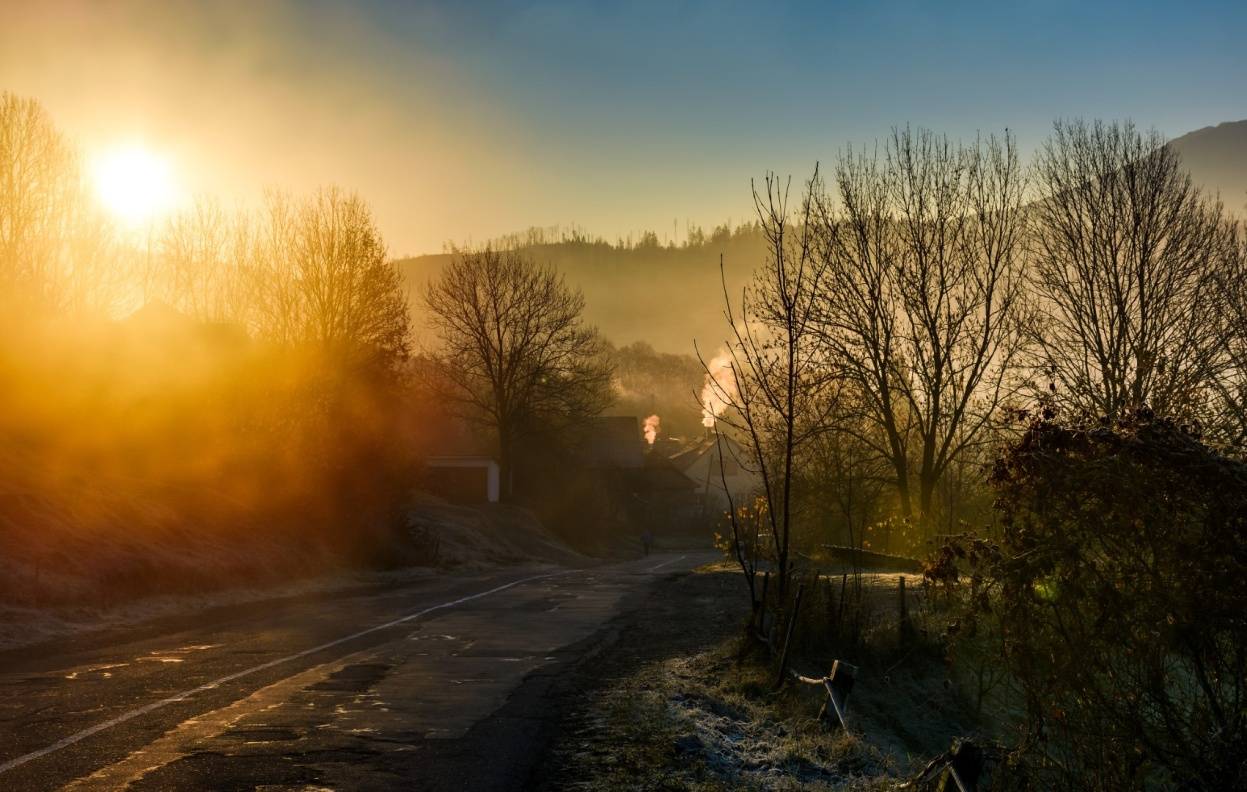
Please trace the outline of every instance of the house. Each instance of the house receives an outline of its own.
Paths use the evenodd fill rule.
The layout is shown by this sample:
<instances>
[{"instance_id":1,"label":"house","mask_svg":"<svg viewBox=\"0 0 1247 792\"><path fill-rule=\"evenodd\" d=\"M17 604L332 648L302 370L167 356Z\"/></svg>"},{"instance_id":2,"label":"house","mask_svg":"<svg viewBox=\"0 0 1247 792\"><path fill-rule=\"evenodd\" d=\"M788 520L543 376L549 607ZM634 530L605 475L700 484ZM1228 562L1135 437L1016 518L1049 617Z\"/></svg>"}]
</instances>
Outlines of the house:
<instances>
[{"instance_id":1,"label":"house","mask_svg":"<svg viewBox=\"0 0 1247 792\"><path fill-rule=\"evenodd\" d=\"M454 503L467 504L499 501L500 492L500 467L493 458L481 455L444 455L428 457L425 461L423 483L426 490Z\"/></svg>"},{"instance_id":2,"label":"house","mask_svg":"<svg viewBox=\"0 0 1247 792\"><path fill-rule=\"evenodd\" d=\"M749 453L739 444L726 436L720 436L718 440L713 437L707 437L669 457L673 466L694 482L708 516L727 511L729 507L729 495L732 503L739 507L754 497L762 488L762 477L751 469ZM720 447L723 452L723 464L720 470Z\"/></svg>"},{"instance_id":3,"label":"house","mask_svg":"<svg viewBox=\"0 0 1247 792\"><path fill-rule=\"evenodd\" d=\"M634 416L609 416L590 419L579 431L575 443L577 455L586 467L601 470L637 470L645 466L644 442L638 419Z\"/></svg>"},{"instance_id":4,"label":"house","mask_svg":"<svg viewBox=\"0 0 1247 792\"><path fill-rule=\"evenodd\" d=\"M420 489L455 503L474 504L499 502L502 492L501 468L489 443L485 442L469 424L451 414L430 411L413 431L413 446L424 461L418 484Z\"/></svg>"},{"instance_id":5,"label":"house","mask_svg":"<svg viewBox=\"0 0 1247 792\"><path fill-rule=\"evenodd\" d=\"M645 465L631 474L631 494L633 511L645 524L666 532L680 532L698 528L704 525L702 507L697 484L674 465L669 457L652 448L645 456Z\"/></svg>"},{"instance_id":6,"label":"house","mask_svg":"<svg viewBox=\"0 0 1247 792\"><path fill-rule=\"evenodd\" d=\"M583 428L578 452L583 465L596 477L603 502L617 523L669 533L697 530L704 525L706 513L697 483L675 464L668 454L662 452L662 446L645 444L639 420L633 416L596 417Z\"/></svg>"},{"instance_id":7,"label":"house","mask_svg":"<svg viewBox=\"0 0 1247 792\"><path fill-rule=\"evenodd\" d=\"M635 416L594 417L576 429L570 441L571 454L569 461L576 471L567 471L593 504L594 518L612 532L627 532L635 522L634 476L645 466L644 442L639 422Z\"/></svg>"},{"instance_id":8,"label":"house","mask_svg":"<svg viewBox=\"0 0 1247 792\"><path fill-rule=\"evenodd\" d=\"M645 529L663 533L695 530L704 525L704 512L696 483L672 463L666 455L647 450L639 420L634 416L599 417L546 434L530 434L517 444L513 477L513 503L533 510L550 527L580 547L607 547L622 537L635 537ZM500 465L484 444L466 427L447 420L434 427L435 436L425 438L428 450L419 487L455 503L481 503L498 501L502 488Z\"/></svg>"},{"instance_id":9,"label":"house","mask_svg":"<svg viewBox=\"0 0 1247 792\"><path fill-rule=\"evenodd\" d=\"M694 527L702 511L696 492L697 486L663 455L649 451L637 416L601 416L570 427L555 438L525 443L519 450L517 464L517 492L526 504L543 516L563 534L584 546L606 545L620 537L635 537L646 529L660 533Z\"/></svg>"}]
</instances>

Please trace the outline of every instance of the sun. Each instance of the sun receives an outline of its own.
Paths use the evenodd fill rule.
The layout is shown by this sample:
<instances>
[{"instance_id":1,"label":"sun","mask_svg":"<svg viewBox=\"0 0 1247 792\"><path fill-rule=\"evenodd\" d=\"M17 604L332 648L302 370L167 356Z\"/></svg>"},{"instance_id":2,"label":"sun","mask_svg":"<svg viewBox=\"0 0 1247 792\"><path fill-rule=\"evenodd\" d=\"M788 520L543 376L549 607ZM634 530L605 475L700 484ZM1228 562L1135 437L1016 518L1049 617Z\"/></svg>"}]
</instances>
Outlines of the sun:
<instances>
[{"instance_id":1,"label":"sun","mask_svg":"<svg viewBox=\"0 0 1247 792\"><path fill-rule=\"evenodd\" d=\"M125 145L102 152L95 159L93 171L96 193L102 205L126 226L135 227L149 223L173 208L176 194L172 170L168 159L141 145Z\"/></svg>"}]
</instances>

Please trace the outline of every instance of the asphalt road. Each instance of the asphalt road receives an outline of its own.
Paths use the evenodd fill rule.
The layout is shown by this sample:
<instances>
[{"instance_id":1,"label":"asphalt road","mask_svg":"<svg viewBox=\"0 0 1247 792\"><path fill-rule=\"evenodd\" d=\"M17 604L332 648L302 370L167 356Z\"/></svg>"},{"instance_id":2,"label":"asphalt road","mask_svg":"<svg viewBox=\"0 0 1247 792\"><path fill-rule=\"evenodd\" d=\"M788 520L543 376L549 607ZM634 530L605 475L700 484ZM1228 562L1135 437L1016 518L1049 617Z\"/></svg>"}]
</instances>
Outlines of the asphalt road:
<instances>
[{"instance_id":1,"label":"asphalt road","mask_svg":"<svg viewBox=\"0 0 1247 792\"><path fill-rule=\"evenodd\" d=\"M707 554L669 554L585 569L513 568L483 574L438 576L400 587L294 598L202 613L128 632L42 645L0 654L0 789L272 790L519 789L528 781L555 716L561 671L609 645L612 621L638 606L653 581L711 560Z\"/></svg>"}]
</instances>

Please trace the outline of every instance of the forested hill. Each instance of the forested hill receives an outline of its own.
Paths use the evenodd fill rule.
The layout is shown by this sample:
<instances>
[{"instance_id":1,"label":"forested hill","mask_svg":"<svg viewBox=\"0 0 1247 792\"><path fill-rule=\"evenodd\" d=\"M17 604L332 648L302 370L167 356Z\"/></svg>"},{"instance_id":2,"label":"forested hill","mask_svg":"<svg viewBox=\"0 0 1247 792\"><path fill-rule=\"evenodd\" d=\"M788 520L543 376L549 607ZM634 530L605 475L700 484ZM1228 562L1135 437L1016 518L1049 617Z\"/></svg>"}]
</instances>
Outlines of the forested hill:
<instances>
[{"instance_id":1,"label":"forested hill","mask_svg":"<svg viewBox=\"0 0 1247 792\"><path fill-rule=\"evenodd\" d=\"M1203 128L1189 133L1171 141L1173 148L1177 150L1196 183L1206 190L1218 192L1226 207L1241 216L1247 213L1247 119Z\"/></svg>"},{"instance_id":2,"label":"forested hill","mask_svg":"<svg viewBox=\"0 0 1247 792\"><path fill-rule=\"evenodd\" d=\"M752 270L765 260L766 243L755 226L746 225L732 231L722 228L709 235L696 234L679 246L663 246L651 235L634 245L591 241L575 236L547 240L555 234L531 234L517 241L536 261L551 265L585 294L587 319L618 345L643 339L659 351L692 354L694 338L706 355L712 355L721 347L728 329L724 316L719 262L721 256L729 285L735 299ZM450 253L405 258L398 263L409 290L410 303L419 328L423 324L422 290L450 259Z\"/></svg>"},{"instance_id":3,"label":"forested hill","mask_svg":"<svg viewBox=\"0 0 1247 792\"><path fill-rule=\"evenodd\" d=\"M756 225L744 225L732 230L722 226L709 234L694 231L683 245L664 245L650 232L638 243L613 243L588 239L579 233L536 229L501 242L524 248L535 260L552 265L585 294L587 318L617 345L645 340L660 352L691 353L694 338L707 355L721 347L726 331L719 274L720 255L735 299L750 272L766 258L766 244ZM1247 209L1247 120L1207 127L1171 140L1199 187L1219 194L1226 207L1241 216ZM399 261L418 326L422 323L421 289L451 257L448 253L412 257Z\"/></svg>"}]
</instances>

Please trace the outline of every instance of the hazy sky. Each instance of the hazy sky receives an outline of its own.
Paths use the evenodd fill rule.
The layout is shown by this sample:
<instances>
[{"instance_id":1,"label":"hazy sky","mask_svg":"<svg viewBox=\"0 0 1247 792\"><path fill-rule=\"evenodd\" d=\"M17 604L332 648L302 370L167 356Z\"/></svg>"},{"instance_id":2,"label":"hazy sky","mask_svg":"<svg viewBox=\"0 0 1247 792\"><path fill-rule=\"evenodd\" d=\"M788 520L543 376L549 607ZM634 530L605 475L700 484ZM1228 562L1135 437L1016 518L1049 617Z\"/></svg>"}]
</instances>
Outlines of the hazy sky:
<instances>
[{"instance_id":1,"label":"hazy sky","mask_svg":"<svg viewBox=\"0 0 1247 792\"><path fill-rule=\"evenodd\" d=\"M40 98L62 128L89 151L136 139L169 155L186 189L216 193L229 200L251 200L265 185L304 190L329 182L356 189L372 202L393 254L439 251L445 241L476 241L535 225L576 224L609 238L650 229L683 237L686 221L707 226L748 216L750 178L771 169L801 175L849 142L868 143L907 121L963 137L1010 126L1029 149L1057 116L1129 117L1174 136L1212 123L1247 118L1247 3L1069 2L656 3L454 2L81 2L0 0L0 88Z\"/></svg>"}]
</instances>

